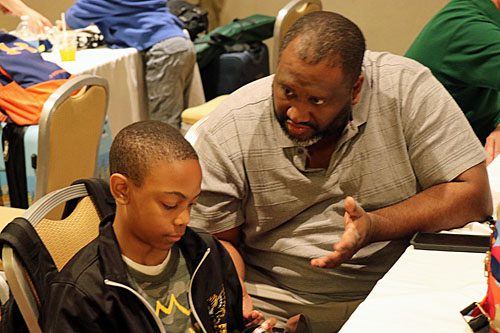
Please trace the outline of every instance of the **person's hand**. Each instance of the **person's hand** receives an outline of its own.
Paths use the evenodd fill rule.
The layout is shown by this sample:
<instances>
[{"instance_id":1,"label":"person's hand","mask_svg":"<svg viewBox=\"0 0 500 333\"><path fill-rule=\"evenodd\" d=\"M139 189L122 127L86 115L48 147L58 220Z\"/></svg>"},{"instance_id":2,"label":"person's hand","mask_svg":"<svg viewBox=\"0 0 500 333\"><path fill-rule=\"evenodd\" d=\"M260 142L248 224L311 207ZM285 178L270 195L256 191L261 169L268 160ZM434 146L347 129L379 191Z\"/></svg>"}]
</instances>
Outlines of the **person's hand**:
<instances>
[{"instance_id":1,"label":"person's hand","mask_svg":"<svg viewBox=\"0 0 500 333\"><path fill-rule=\"evenodd\" d=\"M321 268L333 268L338 266L349 259L361 248L368 243L371 230L372 221L370 215L351 197L347 197L344 202L345 209L344 220L345 230L339 242L333 245L333 252L321 258L312 259L310 263L313 266Z\"/></svg>"},{"instance_id":2,"label":"person's hand","mask_svg":"<svg viewBox=\"0 0 500 333\"><path fill-rule=\"evenodd\" d=\"M243 302L243 316L246 324L244 325L247 327L253 326L259 324L263 321L264 317L263 314L258 311L253 309L253 303L250 296L246 290L246 287L245 287L243 282L241 282L243 293L242 304Z\"/></svg>"},{"instance_id":3,"label":"person's hand","mask_svg":"<svg viewBox=\"0 0 500 333\"><path fill-rule=\"evenodd\" d=\"M266 333L264 332L270 333L272 332L272 328L273 328L277 321L274 317L272 317L265 320L260 326L255 329L254 329L252 333Z\"/></svg>"},{"instance_id":4,"label":"person's hand","mask_svg":"<svg viewBox=\"0 0 500 333\"><path fill-rule=\"evenodd\" d=\"M4 13L5 14L12 14L10 10L7 8L1 5L0 6L0 12Z\"/></svg>"},{"instance_id":5,"label":"person's hand","mask_svg":"<svg viewBox=\"0 0 500 333\"><path fill-rule=\"evenodd\" d=\"M486 165L490 164L494 159L496 156L500 154L500 124L494 131L490 133L490 135L486 138L485 149L487 154Z\"/></svg>"},{"instance_id":6,"label":"person's hand","mask_svg":"<svg viewBox=\"0 0 500 333\"><path fill-rule=\"evenodd\" d=\"M30 17L29 22L30 27L34 33L40 33L44 32L44 27L52 27L52 23L45 17L36 11L30 8L26 8L24 12L20 15L27 15Z\"/></svg>"}]
</instances>

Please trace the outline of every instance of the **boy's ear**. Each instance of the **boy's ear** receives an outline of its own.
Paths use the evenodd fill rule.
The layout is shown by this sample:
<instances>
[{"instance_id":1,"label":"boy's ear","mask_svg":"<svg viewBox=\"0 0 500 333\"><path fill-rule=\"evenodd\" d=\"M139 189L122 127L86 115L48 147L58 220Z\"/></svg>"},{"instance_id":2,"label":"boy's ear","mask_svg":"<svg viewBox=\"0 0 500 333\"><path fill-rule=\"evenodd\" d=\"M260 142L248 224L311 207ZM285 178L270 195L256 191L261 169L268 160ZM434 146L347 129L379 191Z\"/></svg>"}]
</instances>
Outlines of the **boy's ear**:
<instances>
[{"instance_id":1,"label":"boy's ear","mask_svg":"<svg viewBox=\"0 0 500 333\"><path fill-rule=\"evenodd\" d=\"M128 178L122 174L118 173L115 173L110 176L110 190L117 204L126 205L129 200L129 191L130 187Z\"/></svg>"}]
</instances>

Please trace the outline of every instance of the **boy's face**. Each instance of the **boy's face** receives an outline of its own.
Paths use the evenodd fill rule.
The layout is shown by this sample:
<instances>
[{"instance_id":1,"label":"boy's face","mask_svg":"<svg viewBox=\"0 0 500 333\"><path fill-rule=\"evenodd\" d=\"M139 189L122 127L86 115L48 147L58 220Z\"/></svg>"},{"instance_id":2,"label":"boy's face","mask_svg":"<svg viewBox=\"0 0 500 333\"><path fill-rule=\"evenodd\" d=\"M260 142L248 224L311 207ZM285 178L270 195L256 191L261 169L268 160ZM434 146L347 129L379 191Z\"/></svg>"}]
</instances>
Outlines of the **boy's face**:
<instances>
[{"instance_id":1,"label":"boy's face","mask_svg":"<svg viewBox=\"0 0 500 333\"><path fill-rule=\"evenodd\" d=\"M159 162L152 165L141 186L137 186L127 179L127 200L123 206L126 213L122 226L122 230L127 240L127 244L131 245L141 251L168 251L181 237L184 233L190 217L190 209L200 194L201 182L201 169L198 160L182 160L170 162Z\"/></svg>"}]
</instances>

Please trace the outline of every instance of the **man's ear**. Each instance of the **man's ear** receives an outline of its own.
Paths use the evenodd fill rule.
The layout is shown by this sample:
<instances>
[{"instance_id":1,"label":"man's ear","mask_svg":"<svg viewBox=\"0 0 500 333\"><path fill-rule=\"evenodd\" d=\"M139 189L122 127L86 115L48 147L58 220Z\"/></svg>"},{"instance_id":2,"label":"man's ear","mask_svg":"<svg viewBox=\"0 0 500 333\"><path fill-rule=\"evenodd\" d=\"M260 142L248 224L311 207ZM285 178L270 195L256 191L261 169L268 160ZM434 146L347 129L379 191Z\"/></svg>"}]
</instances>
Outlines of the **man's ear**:
<instances>
[{"instance_id":1,"label":"man's ear","mask_svg":"<svg viewBox=\"0 0 500 333\"><path fill-rule=\"evenodd\" d=\"M124 175L119 173L115 173L110 176L110 190L117 204L125 205L129 202L130 184L130 180Z\"/></svg>"},{"instance_id":2,"label":"man's ear","mask_svg":"<svg viewBox=\"0 0 500 333\"><path fill-rule=\"evenodd\" d=\"M353 105L353 106L359 102L361 94L360 96L360 94L362 86L364 81L364 77L363 74L360 74L360 75L354 84L352 90L352 100L351 105Z\"/></svg>"}]
</instances>

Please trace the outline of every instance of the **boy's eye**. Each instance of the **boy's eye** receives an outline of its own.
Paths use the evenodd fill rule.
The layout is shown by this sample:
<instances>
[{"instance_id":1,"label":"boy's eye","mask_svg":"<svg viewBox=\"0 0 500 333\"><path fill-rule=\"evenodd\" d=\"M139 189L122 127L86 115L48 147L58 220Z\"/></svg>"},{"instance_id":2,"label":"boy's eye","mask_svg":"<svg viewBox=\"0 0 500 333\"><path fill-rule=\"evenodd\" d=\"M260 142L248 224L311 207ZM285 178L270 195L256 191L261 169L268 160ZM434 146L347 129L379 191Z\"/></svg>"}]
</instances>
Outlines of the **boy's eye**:
<instances>
[{"instance_id":1,"label":"boy's eye","mask_svg":"<svg viewBox=\"0 0 500 333\"><path fill-rule=\"evenodd\" d=\"M168 210L176 209L177 208L177 204L169 203L163 203L163 207Z\"/></svg>"}]
</instances>

